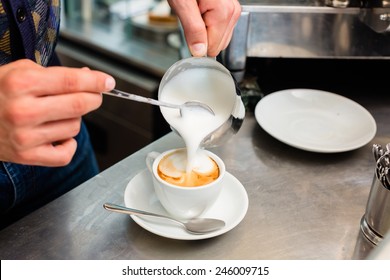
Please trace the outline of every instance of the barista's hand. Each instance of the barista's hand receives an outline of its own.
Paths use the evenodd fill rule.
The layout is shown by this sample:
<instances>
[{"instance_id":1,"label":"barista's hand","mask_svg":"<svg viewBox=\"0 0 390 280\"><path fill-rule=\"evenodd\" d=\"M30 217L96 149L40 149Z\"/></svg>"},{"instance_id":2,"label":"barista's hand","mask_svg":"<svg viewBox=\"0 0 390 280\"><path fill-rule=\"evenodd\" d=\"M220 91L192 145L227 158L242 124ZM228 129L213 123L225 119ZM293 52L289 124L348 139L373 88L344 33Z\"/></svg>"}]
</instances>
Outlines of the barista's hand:
<instances>
[{"instance_id":1,"label":"barista's hand","mask_svg":"<svg viewBox=\"0 0 390 280\"><path fill-rule=\"evenodd\" d=\"M20 60L0 67L0 161L5 161L31 165L54 166L63 166L70 162L76 150L77 144L73 137L79 133L81 121L81 116L99 107L102 102L101 92L113 89L115 85L114 79L108 75L100 72L86 69L75 69L63 67L52 67L44 68L29 60Z\"/></svg>"},{"instance_id":2,"label":"barista's hand","mask_svg":"<svg viewBox=\"0 0 390 280\"><path fill-rule=\"evenodd\" d=\"M178 16L183 27L187 43L191 53L194 56L217 56L221 51L227 47L231 39L234 27L241 14L241 6L237 0L168 0L169 4Z\"/></svg>"}]
</instances>

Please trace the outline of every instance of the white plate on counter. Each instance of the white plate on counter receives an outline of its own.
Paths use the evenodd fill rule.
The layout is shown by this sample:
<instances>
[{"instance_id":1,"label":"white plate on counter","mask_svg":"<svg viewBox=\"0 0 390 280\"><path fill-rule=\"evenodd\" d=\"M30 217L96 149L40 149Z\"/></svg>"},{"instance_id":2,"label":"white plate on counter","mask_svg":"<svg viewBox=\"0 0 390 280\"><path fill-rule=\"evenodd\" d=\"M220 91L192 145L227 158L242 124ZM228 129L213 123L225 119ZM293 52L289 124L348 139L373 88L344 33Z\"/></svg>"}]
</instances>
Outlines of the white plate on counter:
<instances>
[{"instance_id":1,"label":"white plate on counter","mask_svg":"<svg viewBox=\"0 0 390 280\"><path fill-rule=\"evenodd\" d=\"M164 237L181 240L196 240L205 239L221 235L235 228L242 220L245 216L248 208L248 198L246 190L240 182L230 173L226 172L226 176L224 179L224 187L214 205L207 211L200 216L203 217L210 217L224 220L226 224L222 229L209 233L200 235L188 233L185 229L176 223L167 219L151 217L130 215L133 220L140 226L153 233ZM151 175L147 169L134 176L128 184L125 190L124 197L124 202L127 207L139 209L164 215L169 215L160 203L154 191Z\"/></svg>"},{"instance_id":2,"label":"white plate on counter","mask_svg":"<svg viewBox=\"0 0 390 280\"><path fill-rule=\"evenodd\" d=\"M286 90L278 91L265 96L257 104L255 110L255 117L260 126L269 134L280 141L293 147L308 151L326 153L332 153L349 151L362 147L371 141L374 137L376 133L376 123L374 118L364 107L352 100L334 93L319 90L307 89L288 89Z\"/></svg>"}]
</instances>

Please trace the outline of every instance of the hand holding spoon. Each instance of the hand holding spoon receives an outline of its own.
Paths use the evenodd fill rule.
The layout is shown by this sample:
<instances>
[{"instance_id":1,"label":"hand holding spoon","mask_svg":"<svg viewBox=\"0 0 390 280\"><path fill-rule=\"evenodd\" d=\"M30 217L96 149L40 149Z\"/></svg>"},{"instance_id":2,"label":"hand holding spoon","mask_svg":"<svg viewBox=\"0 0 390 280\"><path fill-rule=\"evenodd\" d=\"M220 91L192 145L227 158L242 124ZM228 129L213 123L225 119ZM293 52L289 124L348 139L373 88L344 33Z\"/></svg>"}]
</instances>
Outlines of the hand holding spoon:
<instances>
[{"instance_id":1,"label":"hand holding spoon","mask_svg":"<svg viewBox=\"0 0 390 280\"><path fill-rule=\"evenodd\" d=\"M186 222L180 221L171 217L149 212L144 211L126 207L110 203L106 203L102 206L107 210L120 213L138 215L150 216L168 219L182 225L189 232L195 234L203 234L218 230L225 226L225 222L221 220L210 218L194 218L187 221Z\"/></svg>"},{"instance_id":2,"label":"hand holding spoon","mask_svg":"<svg viewBox=\"0 0 390 280\"><path fill-rule=\"evenodd\" d=\"M103 94L114 96L122 98L129 99L134 101L141 102L164 107L179 109L180 110L180 114L182 117L182 111L186 109L198 109L205 110L212 114L213 115L215 115L214 111L207 105L201 102L197 101L188 101L180 105L178 104L174 104L141 96L125 92L115 89L112 90L108 92L103 92Z\"/></svg>"}]
</instances>

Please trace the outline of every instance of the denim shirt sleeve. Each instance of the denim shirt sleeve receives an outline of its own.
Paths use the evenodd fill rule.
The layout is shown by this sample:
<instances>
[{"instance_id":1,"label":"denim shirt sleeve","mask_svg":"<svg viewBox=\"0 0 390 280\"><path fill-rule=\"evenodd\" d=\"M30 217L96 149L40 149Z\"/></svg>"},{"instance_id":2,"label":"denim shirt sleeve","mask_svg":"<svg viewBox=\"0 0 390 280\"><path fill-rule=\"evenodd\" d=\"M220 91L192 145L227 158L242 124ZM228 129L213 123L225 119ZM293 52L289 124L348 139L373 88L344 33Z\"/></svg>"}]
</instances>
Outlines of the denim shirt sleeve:
<instances>
[{"instance_id":1,"label":"denim shirt sleeve","mask_svg":"<svg viewBox=\"0 0 390 280\"><path fill-rule=\"evenodd\" d=\"M10 9L8 12L9 16L11 14L15 22L20 33L22 42L25 52L25 57L34 61L35 61L34 49L35 43L35 36L34 23L32 18L32 14L30 12L30 8L26 0L13 0L8 2L8 8Z\"/></svg>"},{"instance_id":2,"label":"denim shirt sleeve","mask_svg":"<svg viewBox=\"0 0 390 280\"><path fill-rule=\"evenodd\" d=\"M53 56L59 30L60 16L60 1L58 0L49 1L43 0L0 0L9 20L8 24L10 30L18 31L20 35L18 37L20 41L16 42L11 42L11 49L16 48L20 49L21 44L24 53L24 57L34 61L46 67Z\"/></svg>"}]
</instances>

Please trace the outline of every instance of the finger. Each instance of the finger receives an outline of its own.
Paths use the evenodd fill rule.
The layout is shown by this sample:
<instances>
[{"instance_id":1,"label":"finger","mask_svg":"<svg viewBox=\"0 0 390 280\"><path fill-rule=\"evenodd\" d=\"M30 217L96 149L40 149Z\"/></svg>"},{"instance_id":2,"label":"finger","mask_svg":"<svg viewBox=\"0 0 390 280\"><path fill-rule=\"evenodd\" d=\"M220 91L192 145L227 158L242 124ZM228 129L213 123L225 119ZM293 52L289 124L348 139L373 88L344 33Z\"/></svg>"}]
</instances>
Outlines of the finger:
<instances>
[{"instance_id":1,"label":"finger","mask_svg":"<svg viewBox=\"0 0 390 280\"><path fill-rule=\"evenodd\" d=\"M102 103L102 97L100 94L92 93L82 93L75 93L37 97L24 98L8 104L8 108L7 119L12 125L21 127L28 126L34 127L47 122L78 118L98 108Z\"/></svg>"},{"instance_id":2,"label":"finger","mask_svg":"<svg viewBox=\"0 0 390 280\"><path fill-rule=\"evenodd\" d=\"M218 51L221 51L227 48L232 38L233 34L233 30L232 30L226 34L225 35L225 36L219 47L221 49Z\"/></svg>"},{"instance_id":3,"label":"finger","mask_svg":"<svg viewBox=\"0 0 390 280\"><path fill-rule=\"evenodd\" d=\"M51 167L64 166L70 163L76 151L77 147L77 143L74 138L70 138L57 143L57 145L50 144L42 145L33 149L25 151L17 156L15 162L24 164Z\"/></svg>"},{"instance_id":4,"label":"finger","mask_svg":"<svg viewBox=\"0 0 390 280\"><path fill-rule=\"evenodd\" d=\"M227 47L231 39L234 27L241 13L241 7L237 1L233 0L225 0L223 5L219 5L218 7L213 7L212 2L208 1L200 1L200 10L203 15L203 18L206 24L208 35L208 56L216 56L219 52Z\"/></svg>"},{"instance_id":5,"label":"finger","mask_svg":"<svg viewBox=\"0 0 390 280\"><path fill-rule=\"evenodd\" d=\"M64 139L74 138L80 131L81 122L81 118L75 118L77 119L72 119L55 122L51 122L40 125L41 126L25 129L21 129L13 131L9 137L9 140L18 151L28 150L41 145L55 143L60 142Z\"/></svg>"},{"instance_id":6,"label":"finger","mask_svg":"<svg viewBox=\"0 0 390 280\"><path fill-rule=\"evenodd\" d=\"M233 30L230 31L224 34L224 36L219 38L218 34L221 34L216 30L211 28L210 30L209 28L209 37L208 42L209 40L208 56L213 57L217 56L222 50L226 49L230 42L233 34ZM214 34L217 33L217 35Z\"/></svg>"},{"instance_id":7,"label":"finger","mask_svg":"<svg viewBox=\"0 0 390 280\"><path fill-rule=\"evenodd\" d=\"M176 11L180 11L180 13L177 13L183 28L185 35L187 44L190 51L193 56L205 56L207 53L207 32L206 27L204 22L196 0L189 0L185 1L179 0L169 0L171 7Z\"/></svg>"},{"instance_id":8,"label":"finger","mask_svg":"<svg viewBox=\"0 0 390 280\"><path fill-rule=\"evenodd\" d=\"M85 69L80 69L64 67L51 67L47 68L36 69L25 74L28 81L35 81L27 87L28 91L38 96L42 96L78 92L88 92L99 93L111 90L115 87L115 80L109 75L102 72ZM46 80L42 77L51 77Z\"/></svg>"},{"instance_id":9,"label":"finger","mask_svg":"<svg viewBox=\"0 0 390 280\"><path fill-rule=\"evenodd\" d=\"M103 99L100 94L81 93L77 93L62 95L52 96L48 96L41 98L39 103L37 106L37 111L38 117L36 120L37 123L44 123L52 121L56 121L60 120L78 118L100 107L102 103Z\"/></svg>"}]
</instances>

